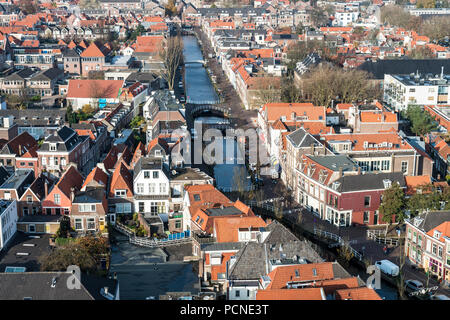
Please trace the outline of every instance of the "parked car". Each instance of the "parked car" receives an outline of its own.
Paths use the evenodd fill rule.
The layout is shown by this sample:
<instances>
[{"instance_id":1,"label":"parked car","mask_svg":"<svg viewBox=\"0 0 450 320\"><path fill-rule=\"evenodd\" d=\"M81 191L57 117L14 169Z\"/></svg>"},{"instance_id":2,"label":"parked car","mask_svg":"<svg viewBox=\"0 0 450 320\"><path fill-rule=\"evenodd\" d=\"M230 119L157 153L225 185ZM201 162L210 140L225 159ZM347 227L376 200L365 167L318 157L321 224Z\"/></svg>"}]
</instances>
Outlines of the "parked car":
<instances>
[{"instance_id":1,"label":"parked car","mask_svg":"<svg viewBox=\"0 0 450 320\"><path fill-rule=\"evenodd\" d=\"M185 99L184 96L181 96L179 100L181 103L185 103Z\"/></svg>"},{"instance_id":2,"label":"parked car","mask_svg":"<svg viewBox=\"0 0 450 320\"><path fill-rule=\"evenodd\" d=\"M450 300L450 298L448 296L441 294L435 295L437 294L431 296L431 300Z\"/></svg>"},{"instance_id":3,"label":"parked car","mask_svg":"<svg viewBox=\"0 0 450 320\"><path fill-rule=\"evenodd\" d=\"M388 260L380 260L382 261L377 261L375 262L375 266L378 268L384 273L390 276L394 277L398 275L399 273L399 267L395 264Z\"/></svg>"},{"instance_id":4,"label":"parked car","mask_svg":"<svg viewBox=\"0 0 450 320\"><path fill-rule=\"evenodd\" d=\"M410 279L405 281L406 288L407 288L413 291L418 291L422 289L424 289L423 283L417 280L412 280Z\"/></svg>"}]
</instances>

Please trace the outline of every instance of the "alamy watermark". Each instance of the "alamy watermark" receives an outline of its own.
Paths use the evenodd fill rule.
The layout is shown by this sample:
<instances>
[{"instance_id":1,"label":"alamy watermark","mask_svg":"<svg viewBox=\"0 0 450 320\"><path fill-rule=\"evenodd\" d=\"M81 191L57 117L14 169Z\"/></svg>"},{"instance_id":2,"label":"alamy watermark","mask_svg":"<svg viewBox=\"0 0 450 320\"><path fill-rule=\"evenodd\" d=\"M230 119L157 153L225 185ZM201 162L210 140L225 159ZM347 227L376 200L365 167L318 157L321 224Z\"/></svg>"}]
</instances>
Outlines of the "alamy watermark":
<instances>
[{"instance_id":1,"label":"alamy watermark","mask_svg":"<svg viewBox=\"0 0 450 320\"><path fill-rule=\"evenodd\" d=\"M76 289L77 290L81 289L81 274L80 267L76 265L71 265L67 267L67 272L72 274L67 278L66 284L68 289L72 290Z\"/></svg>"},{"instance_id":2,"label":"alamy watermark","mask_svg":"<svg viewBox=\"0 0 450 320\"><path fill-rule=\"evenodd\" d=\"M259 129L251 128L245 130L241 129L226 129L224 136L223 131L214 128L210 128L203 131L203 127L202 122L195 122L194 127L190 132L184 129L176 129L171 134L172 141L180 141L179 146L172 149L171 157L177 161L183 161L186 165L194 164L198 165L203 164L211 165L228 164L246 164L247 160L250 166L255 167L259 165L261 175L271 175L276 169L275 165L279 159L269 158L267 153L266 146L263 141L262 135L259 135Z\"/></svg>"}]
</instances>

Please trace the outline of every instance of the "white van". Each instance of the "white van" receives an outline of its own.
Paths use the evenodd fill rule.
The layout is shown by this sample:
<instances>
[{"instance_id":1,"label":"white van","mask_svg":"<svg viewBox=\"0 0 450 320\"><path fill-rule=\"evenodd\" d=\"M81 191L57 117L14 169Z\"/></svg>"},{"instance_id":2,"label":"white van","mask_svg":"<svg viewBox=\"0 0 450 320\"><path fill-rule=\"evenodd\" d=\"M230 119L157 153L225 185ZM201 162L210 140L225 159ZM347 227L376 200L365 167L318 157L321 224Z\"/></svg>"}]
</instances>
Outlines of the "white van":
<instances>
[{"instance_id":1,"label":"white van","mask_svg":"<svg viewBox=\"0 0 450 320\"><path fill-rule=\"evenodd\" d=\"M395 264L388 260L380 260L382 261L377 261L375 262L375 266L378 268L384 273L393 277L398 276L399 272L399 267Z\"/></svg>"}]
</instances>

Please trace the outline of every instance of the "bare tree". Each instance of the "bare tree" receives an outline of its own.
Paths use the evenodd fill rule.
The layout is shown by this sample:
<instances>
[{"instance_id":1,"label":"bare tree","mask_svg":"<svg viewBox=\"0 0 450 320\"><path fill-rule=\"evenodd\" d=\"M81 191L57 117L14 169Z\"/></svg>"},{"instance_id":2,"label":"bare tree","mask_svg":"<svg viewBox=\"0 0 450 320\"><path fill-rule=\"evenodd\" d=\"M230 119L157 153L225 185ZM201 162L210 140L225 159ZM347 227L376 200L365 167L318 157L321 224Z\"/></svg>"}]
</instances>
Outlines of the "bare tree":
<instances>
[{"instance_id":1,"label":"bare tree","mask_svg":"<svg viewBox=\"0 0 450 320\"><path fill-rule=\"evenodd\" d=\"M160 54L161 57L165 66L165 70L160 75L168 82L169 90L173 90L174 86L175 79L176 73L178 68L182 62L183 56L183 44L182 40L180 36L170 37L167 42L166 48L161 51Z\"/></svg>"},{"instance_id":2,"label":"bare tree","mask_svg":"<svg viewBox=\"0 0 450 320\"><path fill-rule=\"evenodd\" d=\"M280 87L278 83L273 83L271 78L262 77L256 84L257 91L255 93L255 98L259 106L268 103L280 101L281 97Z\"/></svg>"}]
</instances>

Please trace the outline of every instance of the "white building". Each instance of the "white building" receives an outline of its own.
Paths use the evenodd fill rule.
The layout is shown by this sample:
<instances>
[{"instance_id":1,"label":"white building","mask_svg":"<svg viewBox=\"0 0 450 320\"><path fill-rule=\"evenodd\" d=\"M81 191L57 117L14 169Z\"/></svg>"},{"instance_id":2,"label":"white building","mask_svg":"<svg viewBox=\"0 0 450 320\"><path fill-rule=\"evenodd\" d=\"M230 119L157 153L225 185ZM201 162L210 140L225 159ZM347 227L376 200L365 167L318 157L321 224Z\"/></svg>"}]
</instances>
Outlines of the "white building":
<instances>
[{"instance_id":1,"label":"white building","mask_svg":"<svg viewBox=\"0 0 450 320\"><path fill-rule=\"evenodd\" d=\"M337 11L335 14L335 18L332 22L332 26L347 26L351 25L358 20L359 16L359 12L357 11Z\"/></svg>"},{"instance_id":2,"label":"white building","mask_svg":"<svg viewBox=\"0 0 450 320\"><path fill-rule=\"evenodd\" d=\"M169 211L170 185L168 168L160 158L140 158L136 165L135 164L133 181L134 191L134 206L136 212L145 213L154 216L167 214Z\"/></svg>"},{"instance_id":3,"label":"white building","mask_svg":"<svg viewBox=\"0 0 450 320\"><path fill-rule=\"evenodd\" d=\"M17 208L17 203L15 200L13 201L0 200L0 251L4 248L12 237L13 237L17 230L17 223L18 219Z\"/></svg>"},{"instance_id":4,"label":"white building","mask_svg":"<svg viewBox=\"0 0 450 320\"><path fill-rule=\"evenodd\" d=\"M441 75L435 75L429 74L423 75L417 74L403 75L397 75L385 74L384 79L384 91L383 100L393 108L398 111L407 109L408 105L446 105L450 103L449 95L450 79L450 74L444 75L442 68Z\"/></svg>"}]
</instances>

